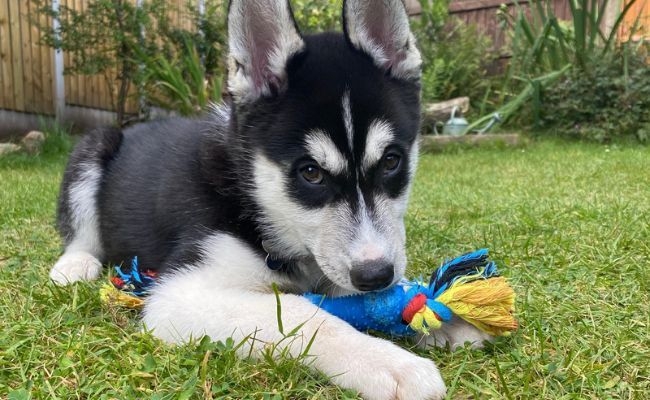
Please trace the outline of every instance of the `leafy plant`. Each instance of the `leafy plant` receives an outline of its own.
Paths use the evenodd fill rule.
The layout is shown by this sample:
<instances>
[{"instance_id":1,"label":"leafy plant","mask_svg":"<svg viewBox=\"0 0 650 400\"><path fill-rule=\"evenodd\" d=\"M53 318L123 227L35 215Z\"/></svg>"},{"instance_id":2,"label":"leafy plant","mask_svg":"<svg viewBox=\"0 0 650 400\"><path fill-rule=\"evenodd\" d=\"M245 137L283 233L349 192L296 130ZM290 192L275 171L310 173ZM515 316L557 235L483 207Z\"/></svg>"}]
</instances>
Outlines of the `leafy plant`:
<instances>
[{"instance_id":1,"label":"leafy plant","mask_svg":"<svg viewBox=\"0 0 650 400\"><path fill-rule=\"evenodd\" d=\"M339 30L341 18L342 0L294 0L291 2L295 18L302 32L307 33L312 33L326 31Z\"/></svg>"},{"instance_id":2,"label":"leafy plant","mask_svg":"<svg viewBox=\"0 0 650 400\"><path fill-rule=\"evenodd\" d=\"M572 76L574 82L594 81L597 74L604 80L603 69L608 69L613 57L620 55L619 30L626 16L637 0L632 0L617 14L613 24L603 29L605 13L610 0L570 0L571 21L566 22L560 21L555 14L550 2L541 0L531 0L529 13L517 4L515 15L509 15L504 6L499 13L503 26L511 29L511 45L512 57L507 75L500 92L501 110L505 110L505 120L514 115L523 107L529 107L530 111L522 114L518 121L530 121L530 115L536 127L542 127L542 116L552 100L545 96L545 91L566 74ZM570 90L564 93L566 96L578 94Z\"/></svg>"},{"instance_id":3,"label":"leafy plant","mask_svg":"<svg viewBox=\"0 0 650 400\"><path fill-rule=\"evenodd\" d=\"M164 0L150 0L137 7L135 3L127 0L97 0L89 2L85 8L81 10L61 4L58 11L53 11L49 3L43 0L35 0L39 6L40 13L59 20L59 29L53 30L48 27L41 27L43 34L40 41L53 48L60 49L72 55L72 63L64 73L71 74L94 75L99 74L103 75L109 87L109 94L117 93L111 100L117 113L117 122L121 125L126 121L126 106L131 86L139 70L134 51L143 46L142 32L152 26L151 15L159 14L159 9L164 6ZM37 18L35 22L40 25Z\"/></svg>"},{"instance_id":4,"label":"leafy plant","mask_svg":"<svg viewBox=\"0 0 650 400\"><path fill-rule=\"evenodd\" d=\"M140 68L139 80L141 87L141 95L146 104L151 104L186 115L194 114L205 108L211 102L218 102L221 98L222 81L225 74L225 55L227 47L226 5L224 0L207 0L204 4L205 9L201 11L189 3L184 14L197 29L189 30L174 26L169 19L169 10L164 10L156 16L155 36L162 39L155 42L153 46L149 46L135 52Z\"/></svg>"},{"instance_id":5,"label":"leafy plant","mask_svg":"<svg viewBox=\"0 0 650 400\"><path fill-rule=\"evenodd\" d=\"M189 1L181 11L195 29L187 29L174 26L169 18L169 13L160 14L156 16L157 26L155 30L155 35L164 39L160 43L155 53L163 53L170 57L177 53L185 54L191 56L192 52L197 51L208 77L223 76L225 72L225 55L227 51L227 0L204 0L204 9L200 10Z\"/></svg>"},{"instance_id":6,"label":"leafy plant","mask_svg":"<svg viewBox=\"0 0 650 400\"><path fill-rule=\"evenodd\" d=\"M448 0L420 0L422 14L412 22L412 28L423 58L422 93L424 102L430 102L449 99L460 96L468 96L475 102L480 101L489 86L489 81L487 77L487 68L494 60L491 41L488 37L479 32L476 26L466 24L455 18L448 18Z\"/></svg>"},{"instance_id":7,"label":"leafy plant","mask_svg":"<svg viewBox=\"0 0 650 400\"><path fill-rule=\"evenodd\" d=\"M205 108L211 102L218 102L221 97L221 75L210 75L207 70L194 43L187 38L181 52L174 53L170 59L163 54L146 57L142 56L144 64L142 82L143 80L147 101L157 106L177 112L183 115L189 115L194 114Z\"/></svg>"},{"instance_id":8,"label":"leafy plant","mask_svg":"<svg viewBox=\"0 0 650 400\"><path fill-rule=\"evenodd\" d=\"M607 55L616 48L619 30L628 12L637 0L628 1L611 26L603 30L604 16L610 0L569 0L571 19L567 25L557 18L550 2L542 0L531 0L530 17L518 3L514 17L502 8L498 14L504 25L512 29L512 48L513 56L511 65L514 72L530 76L559 69L570 62L583 71L591 68L591 62L598 57Z\"/></svg>"},{"instance_id":9,"label":"leafy plant","mask_svg":"<svg viewBox=\"0 0 650 400\"><path fill-rule=\"evenodd\" d=\"M577 69L572 70L562 79L544 91L544 105L542 109L540 125L546 129L551 129L561 135L599 141L601 142L625 136L634 137L643 142L650 140L650 70L645 61L645 56L633 46L624 46L606 57L591 61L590 73L586 74Z\"/></svg>"},{"instance_id":10,"label":"leafy plant","mask_svg":"<svg viewBox=\"0 0 650 400\"><path fill-rule=\"evenodd\" d=\"M426 48L425 55L422 82L422 93L424 101L430 101L443 100L461 96L468 96L475 101L480 100L483 96L489 84L487 77L487 66L496 59L490 39L480 33L475 25L468 25L456 20L452 20L447 23L447 29L438 31L435 42L426 46L420 40L420 46Z\"/></svg>"}]
</instances>

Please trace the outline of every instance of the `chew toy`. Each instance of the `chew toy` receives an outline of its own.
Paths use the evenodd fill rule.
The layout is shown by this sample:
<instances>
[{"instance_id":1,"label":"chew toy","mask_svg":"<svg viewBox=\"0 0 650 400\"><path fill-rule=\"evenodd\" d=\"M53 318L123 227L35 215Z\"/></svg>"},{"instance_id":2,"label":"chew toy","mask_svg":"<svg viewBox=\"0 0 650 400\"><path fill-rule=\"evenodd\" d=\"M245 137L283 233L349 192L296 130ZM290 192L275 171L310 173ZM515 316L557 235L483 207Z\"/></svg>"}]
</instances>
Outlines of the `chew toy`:
<instances>
[{"instance_id":1,"label":"chew toy","mask_svg":"<svg viewBox=\"0 0 650 400\"><path fill-rule=\"evenodd\" d=\"M127 308L138 309L144 307L144 298L147 294L149 289L155 282L157 275L154 271L150 270L140 271L138 263L138 257L133 257L130 270L124 272L121 266L114 266L115 275L110 277L110 282L103 285L100 289L100 297L103 302L109 304L116 304Z\"/></svg>"},{"instance_id":2,"label":"chew toy","mask_svg":"<svg viewBox=\"0 0 650 400\"><path fill-rule=\"evenodd\" d=\"M327 298L322 295L306 294L305 296L320 307L346 321L359 330L375 330L395 336L408 336L416 333L429 334L431 329L439 329L455 315L487 333L494 336L506 335L517 328L517 322L513 315L515 294L503 276L499 276L495 263L488 260L488 249L483 249L461 256L446 262L434 272L428 284L420 281L403 281L386 290L364 294L333 298Z\"/></svg>"},{"instance_id":3,"label":"chew toy","mask_svg":"<svg viewBox=\"0 0 650 400\"><path fill-rule=\"evenodd\" d=\"M418 333L429 334L431 330L440 328L455 315L487 333L494 336L507 335L519 326L513 315L515 293L504 277L499 276L495 263L488 259L488 249L482 249L461 256L446 262L434 272L428 284L419 280L403 281L386 290L333 298L319 294L307 293L305 297L326 311L346 321L359 330L373 330L396 336L409 336ZM144 297L151 285L155 283L156 276L153 271L139 271L137 258L133 258L130 271L124 271L119 267L115 267L116 275L111 278L111 283L103 286L100 292L103 301L131 308L140 308L144 303Z\"/></svg>"}]
</instances>

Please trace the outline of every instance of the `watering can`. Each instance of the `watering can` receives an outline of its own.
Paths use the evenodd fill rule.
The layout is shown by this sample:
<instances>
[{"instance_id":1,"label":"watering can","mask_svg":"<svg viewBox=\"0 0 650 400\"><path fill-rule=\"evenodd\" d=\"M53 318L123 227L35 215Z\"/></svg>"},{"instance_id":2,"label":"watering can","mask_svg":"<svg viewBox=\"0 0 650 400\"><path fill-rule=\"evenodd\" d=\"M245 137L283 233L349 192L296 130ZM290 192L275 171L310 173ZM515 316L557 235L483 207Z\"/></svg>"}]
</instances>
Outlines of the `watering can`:
<instances>
[{"instance_id":1,"label":"watering can","mask_svg":"<svg viewBox=\"0 0 650 400\"><path fill-rule=\"evenodd\" d=\"M452 110L450 118L443 126L442 131L442 135L446 135L459 136L464 134L466 130L469 125L468 121L462 117L456 117L456 114L459 110L458 106L454 106ZM440 134L437 129L438 124L434 125L434 130L435 134Z\"/></svg>"},{"instance_id":2,"label":"watering can","mask_svg":"<svg viewBox=\"0 0 650 400\"><path fill-rule=\"evenodd\" d=\"M437 128L438 124L434 125L434 131L437 135L441 134L443 135L460 136L465 134L470 124L465 118L456 116L456 114L459 110L458 106L453 106L450 119L443 125L442 133L439 133ZM490 130L492 126L501 121L501 117L499 113L495 113L492 118L483 128L471 131L472 133L483 134Z\"/></svg>"}]
</instances>

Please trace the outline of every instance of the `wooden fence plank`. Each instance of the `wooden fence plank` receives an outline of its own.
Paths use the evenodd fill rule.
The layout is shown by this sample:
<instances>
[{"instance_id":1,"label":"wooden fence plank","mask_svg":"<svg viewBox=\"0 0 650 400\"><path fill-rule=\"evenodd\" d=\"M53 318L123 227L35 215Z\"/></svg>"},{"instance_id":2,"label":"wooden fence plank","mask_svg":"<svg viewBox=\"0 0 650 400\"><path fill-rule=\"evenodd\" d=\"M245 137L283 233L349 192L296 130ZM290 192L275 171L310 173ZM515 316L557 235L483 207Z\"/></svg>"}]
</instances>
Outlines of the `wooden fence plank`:
<instances>
[{"instance_id":1,"label":"wooden fence plank","mask_svg":"<svg viewBox=\"0 0 650 400\"><path fill-rule=\"evenodd\" d=\"M36 108L35 105L34 84L32 48L31 28L31 24L29 20L30 13L29 6L30 0L20 0L20 19L22 44L23 64L23 79L25 103L25 111L30 112L34 112Z\"/></svg>"},{"instance_id":2,"label":"wooden fence plank","mask_svg":"<svg viewBox=\"0 0 650 400\"><path fill-rule=\"evenodd\" d=\"M64 72L66 85L65 95L66 99L66 104L78 104L83 93L79 90L79 86L78 84L80 79L79 75L72 75L68 73L73 64L74 60L74 56L69 52L64 52L65 64ZM74 9L76 8L75 4L75 0L62 0L62 4L69 8Z\"/></svg>"},{"instance_id":3,"label":"wooden fence plank","mask_svg":"<svg viewBox=\"0 0 650 400\"><path fill-rule=\"evenodd\" d=\"M73 76L73 85L72 90L74 93L74 103L72 104L78 105L85 104L85 100L88 95L88 91L84 84L87 76L78 74ZM79 10L82 0L69 0L70 7L74 8L75 10ZM72 66L75 61L76 56L71 55L70 61Z\"/></svg>"},{"instance_id":4,"label":"wooden fence plank","mask_svg":"<svg viewBox=\"0 0 650 400\"><path fill-rule=\"evenodd\" d=\"M630 8L624 19L624 23L621 29L619 30L623 40L627 40L631 39L635 41L641 40L645 38L650 38L650 0L637 0ZM624 0L621 5L621 11L624 6L630 3L630 0ZM636 24L637 31L633 32L633 30Z\"/></svg>"},{"instance_id":5,"label":"wooden fence plank","mask_svg":"<svg viewBox=\"0 0 650 400\"><path fill-rule=\"evenodd\" d=\"M71 75L64 73L64 84L66 89L65 98L65 103L72 103L75 95L73 84L74 79ZM71 57L69 53L65 52L63 53L64 63L64 70L68 68L71 63Z\"/></svg>"},{"instance_id":6,"label":"wooden fence plank","mask_svg":"<svg viewBox=\"0 0 650 400\"><path fill-rule=\"evenodd\" d=\"M21 40L20 44L22 56L22 75L21 77L23 85L24 105L24 110L28 112L33 112L34 95L33 86L33 78L31 72L32 63L31 56L31 38L28 19L29 9L29 0L20 0L18 3L19 23Z\"/></svg>"},{"instance_id":7,"label":"wooden fence plank","mask_svg":"<svg viewBox=\"0 0 650 400\"><path fill-rule=\"evenodd\" d=\"M43 101L43 113L50 114L54 113L54 108L53 67L53 50L47 46L40 44L42 74L41 75L41 82ZM51 21L46 15L40 14L39 17L40 25L43 30L39 30L39 38L43 34L45 29L51 29ZM41 5L44 7L51 8L51 1L48 0Z\"/></svg>"},{"instance_id":8,"label":"wooden fence plank","mask_svg":"<svg viewBox=\"0 0 650 400\"><path fill-rule=\"evenodd\" d=\"M10 29L9 1L0 1L0 66L1 64L0 87L0 108L11 109L15 109L13 82L13 66L11 60L11 45L12 41Z\"/></svg>"},{"instance_id":9,"label":"wooden fence plank","mask_svg":"<svg viewBox=\"0 0 650 400\"><path fill-rule=\"evenodd\" d=\"M63 52L64 64L64 84L66 89L65 92L65 104L75 104L77 92L76 87L76 77L73 76L67 73L68 68L72 65L72 55L68 52ZM73 7L73 0L60 0L60 9L63 9L65 7Z\"/></svg>"},{"instance_id":10,"label":"wooden fence plank","mask_svg":"<svg viewBox=\"0 0 650 400\"><path fill-rule=\"evenodd\" d=\"M112 107L107 107L107 104L110 104L107 98L105 88L106 84L106 80L103 74L95 74L93 78L95 89L95 94L94 103L96 108L105 109L109 109Z\"/></svg>"},{"instance_id":11,"label":"wooden fence plank","mask_svg":"<svg viewBox=\"0 0 650 400\"><path fill-rule=\"evenodd\" d=\"M41 76L43 72L43 67L39 43L39 30L37 25L38 15L37 5L31 0L27 0L29 11L27 15L28 19L30 34L30 48L32 61L31 70L33 90L33 112L43 112L44 104L42 82Z\"/></svg>"},{"instance_id":12,"label":"wooden fence plank","mask_svg":"<svg viewBox=\"0 0 650 400\"><path fill-rule=\"evenodd\" d=\"M23 78L23 66L22 43L21 28L20 5L18 0L9 0L9 18L12 43L11 61L13 66L13 77L15 106L18 111L25 111L25 92Z\"/></svg>"},{"instance_id":13,"label":"wooden fence plank","mask_svg":"<svg viewBox=\"0 0 650 400\"><path fill-rule=\"evenodd\" d=\"M3 26L5 19L4 14L2 10L2 6L0 4L0 109L4 108L4 96L2 92L2 87L4 82L3 75L4 77L3 70L3 52L2 48L3 38L3 30L4 32ZM8 44L9 38L4 39Z\"/></svg>"},{"instance_id":14,"label":"wooden fence plank","mask_svg":"<svg viewBox=\"0 0 650 400\"><path fill-rule=\"evenodd\" d=\"M75 83L76 87L75 90L76 94L75 105L85 105L92 106L92 101L89 101L94 94L88 84L87 86L88 76L86 75L75 75ZM77 11L84 11L85 9L83 0L71 0L71 7ZM74 58L72 61L74 62Z\"/></svg>"},{"instance_id":15,"label":"wooden fence plank","mask_svg":"<svg viewBox=\"0 0 650 400\"><path fill-rule=\"evenodd\" d=\"M81 89L81 84L83 77L82 75L70 75L70 90L68 91L66 85L66 96L70 91L71 98L69 103L76 105L80 103L85 95L85 91ZM68 63L65 68L71 68L73 65L75 60L75 56L70 53L66 53L69 54ZM68 0L67 6L74 9L77 9L77 0Z\"/></svg>"}]
</instances>

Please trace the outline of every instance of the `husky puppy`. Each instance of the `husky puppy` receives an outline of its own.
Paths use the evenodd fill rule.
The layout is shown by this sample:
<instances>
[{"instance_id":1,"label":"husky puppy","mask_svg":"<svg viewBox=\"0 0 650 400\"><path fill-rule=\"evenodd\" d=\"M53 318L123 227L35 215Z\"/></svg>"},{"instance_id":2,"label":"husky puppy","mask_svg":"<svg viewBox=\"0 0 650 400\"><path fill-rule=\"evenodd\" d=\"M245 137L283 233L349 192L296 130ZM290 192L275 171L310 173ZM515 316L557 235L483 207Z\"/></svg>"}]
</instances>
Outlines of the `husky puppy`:
<instances>
[{"instance_id":1,"label":"husky puppy","mask_svg":"<svg viewBox=\"0 0 650 400\"><path fill-rule=\"evenodd\" d=\"M329 376L335 384L355 389L368 399L440 399L447 391L435 364L385 340L366 335L316 307L299 294L309 291L339 295L382 289L400 281L406 268L404 215L418 155L420 56L401 0L348 0L344 2L344 34L300 35L287 0L232 0L229 12L229 67L228 88L233 101L202 118L165 120L138 125L122 131L115 129L96 130L85 137L73 151L63 180L58 211L58 224L66 249L49 274L59 284L98 278L103 263L127 262L137 255L142 266L159 271L161 278L149 296L143 313L144 326L165 341L176 343L208 334L213 340L250 338L254 350L283 338L278 329L273 282L280 287L283 324L286 330L302 325L295 340L281 342L293 356L300 354L313 336L310 364ZM466 323L456 321L425 340L427 344L456 346L467 341L478 344L487 337Z\"/></svg>"}]
</instances>

